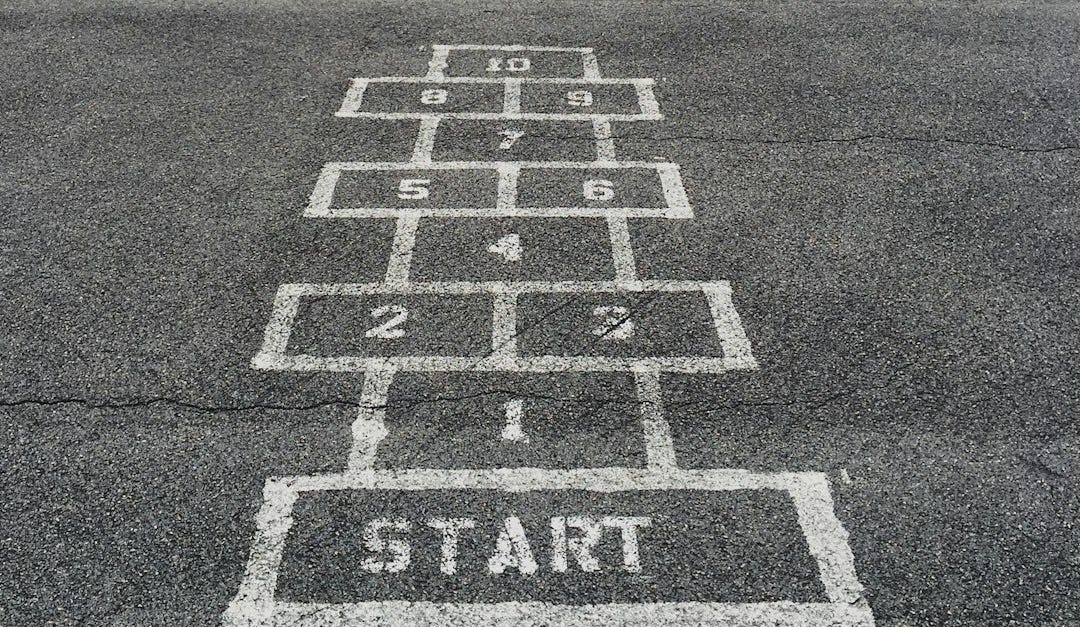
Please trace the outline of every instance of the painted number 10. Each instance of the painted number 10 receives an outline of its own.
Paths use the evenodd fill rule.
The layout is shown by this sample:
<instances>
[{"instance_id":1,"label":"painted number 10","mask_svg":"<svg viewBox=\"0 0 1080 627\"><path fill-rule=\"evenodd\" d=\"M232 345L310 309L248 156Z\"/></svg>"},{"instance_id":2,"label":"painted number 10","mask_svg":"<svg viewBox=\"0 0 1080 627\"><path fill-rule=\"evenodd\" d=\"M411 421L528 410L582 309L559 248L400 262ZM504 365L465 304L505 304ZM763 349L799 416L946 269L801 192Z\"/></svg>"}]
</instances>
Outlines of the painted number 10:
<instances>
[{"instance_id":1,"label":"painted number 10","mask_svg":"<svg viewBox=\"0 0 1080 627\"><path fill-rule=\"evenodd\" d=\"M525 72L530 69L531 63L529 58L520 57L518 58L510 58L505 60L505 70L512 72ZM499 72L504 70L504 59L500 58L491 58L488 63L486 70L488 72Z\"/></svg>"}]
</instances>

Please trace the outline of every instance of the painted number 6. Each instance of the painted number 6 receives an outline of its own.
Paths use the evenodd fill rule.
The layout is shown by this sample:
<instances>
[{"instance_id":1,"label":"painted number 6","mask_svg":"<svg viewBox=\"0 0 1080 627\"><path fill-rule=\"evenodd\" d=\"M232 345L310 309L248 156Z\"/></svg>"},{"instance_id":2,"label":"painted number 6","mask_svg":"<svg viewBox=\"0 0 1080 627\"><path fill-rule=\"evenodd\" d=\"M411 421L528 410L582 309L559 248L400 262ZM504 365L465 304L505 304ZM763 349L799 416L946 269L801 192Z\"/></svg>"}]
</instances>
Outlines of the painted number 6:
<instances>
[{"instance_id":1,"label":"painted number 6","mask_svg":"<svg viewBox=\"0 0 1080 627\"><path fill-rule=\"evenodd\" d=\"M448 94L446 90L440 89L426 89L421 92L421 103L430 105L437 104L443 104L447 102Z\"/></svg>"},{"instance_id":2,"label":"painted number 6","mask_svg":"<svg viewBox=\"0 0 1080 627\"><path fill-rule=\"evenodd\" d=\"M369 338L386 339L397 339L405 336L405 330L399 327L406 322L409 313L405 307L398 305L386 305L375 308L371 312L371 317L377 320L392 315L392 317L381 324L366 331L365 337Z\"/></svg>"},{"instance_id":3,"label":"painted number 6","mask_svg":"<svg viewBox=\"0 0 1080 627\"><path fill-rule=\"evenodd\" d=\"M583 195L586 200L597 201L611 201L614 197L614 189L613 184L610 180L595 179L585 181L583 185Z\"/></svg>"}]
</instances>

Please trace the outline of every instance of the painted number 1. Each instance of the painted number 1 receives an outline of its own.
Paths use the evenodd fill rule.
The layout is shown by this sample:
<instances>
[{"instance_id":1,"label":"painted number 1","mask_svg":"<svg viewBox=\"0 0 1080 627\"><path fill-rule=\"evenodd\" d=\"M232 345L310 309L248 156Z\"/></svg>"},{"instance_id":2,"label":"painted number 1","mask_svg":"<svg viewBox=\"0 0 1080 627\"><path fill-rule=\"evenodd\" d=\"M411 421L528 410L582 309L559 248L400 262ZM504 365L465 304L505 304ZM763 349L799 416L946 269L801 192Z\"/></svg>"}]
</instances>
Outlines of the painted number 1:
<instances>
[{"instance_id":1,"label":"painted number 1","mask_svg":"<svg viewBox=\"0 0 1080 627\"><path fill-rule=\"evenodd\" d=\"M430 105L435 104L443 104L447 102L448 96L448 92L443 89L427 89L422 91L420 99L422 104L426 104Z\"/></svg>"}]
</instances>

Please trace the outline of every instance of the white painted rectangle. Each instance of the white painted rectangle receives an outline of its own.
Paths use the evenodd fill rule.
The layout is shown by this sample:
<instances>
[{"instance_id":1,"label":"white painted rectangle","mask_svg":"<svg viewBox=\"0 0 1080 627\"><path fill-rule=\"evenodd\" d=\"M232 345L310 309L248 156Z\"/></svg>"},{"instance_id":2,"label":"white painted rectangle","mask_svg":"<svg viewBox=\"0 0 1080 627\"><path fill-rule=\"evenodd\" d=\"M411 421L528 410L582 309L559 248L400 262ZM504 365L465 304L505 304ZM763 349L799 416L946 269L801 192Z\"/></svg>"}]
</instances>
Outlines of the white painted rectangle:
<instances>
[{"instance_id":1,"label":"white painted rectangle","mask_svg":"<svg viewBox=\"0 0 1080 627\"><path fill-rule=\"evenodd\" d=\"M693 217L693 212L683 189L678 168L675 164L635 161L615 162L605 160L582 162L539 161L512 161L490 162L469 161L425 162L333 162L324 165L303 214L307 217L360 218L393 218L405 209L418 216L467 217L657 217L685 219ZM652 202L652 206L638 206L591 200L582 195L580 205L548 206L523 206L518 200L518 185L509 183L520 180L523 171L543 171L591 170L616 172L620 170L646 172L657 177L656 197L663 195L663 202ZM407 177L402 174L401 179L435 179L440 171L461 171L488 171L492 180L500 180L495 197L485 203L466 205L466 198L457 193L453 204L432 202L434 191L422 198L402 198L391 184L378 187L393 204L373 203L369 206L353 203L341 207L334 198L344 176L351 172L379 172L412 171ZM457 190L455 186L430 187L431 189ZM420 176L425 172L433 172L431 176ZM572 196L579 196L575 187ZM567 203L574 199L567 195Z\"/></svg>"},{"instance_id":2,"label":"white painted rectangle","mask_svg":"<svg viewBox=\"0 0 1080 627\"><path fill-rule=\"evenodd\" d=\"M845 529L835 515L827 480L822 473L787 473L761 474L735 470L696 470L620 468L553 470L528 469L359 471L336 475L271 478L264 489L264 504L257 517L256 537L240 590L222 617L228 627L292 624L353 625L359 624L444 625L451 616L463 624L604 625L630 622L663 625L683 625L717 621L733 625L788 625L804 627L815 625L873 626L874 622L857 577ZM585 605L562 605L525 600L499 603L437 603L382 601L332 604L280 603L275 597L286 541L293 524L293 507L301 493L343 490L414 491L447 490L482 490L517 493L537 491L591 491L603 494L670 490L693 491L734 491L773 490L787 493L795 509L802 534L816 566L828 601L812 603L775 602L763 603L686 602L637 604L597 602Z\"/></svg>"}]
</instances>

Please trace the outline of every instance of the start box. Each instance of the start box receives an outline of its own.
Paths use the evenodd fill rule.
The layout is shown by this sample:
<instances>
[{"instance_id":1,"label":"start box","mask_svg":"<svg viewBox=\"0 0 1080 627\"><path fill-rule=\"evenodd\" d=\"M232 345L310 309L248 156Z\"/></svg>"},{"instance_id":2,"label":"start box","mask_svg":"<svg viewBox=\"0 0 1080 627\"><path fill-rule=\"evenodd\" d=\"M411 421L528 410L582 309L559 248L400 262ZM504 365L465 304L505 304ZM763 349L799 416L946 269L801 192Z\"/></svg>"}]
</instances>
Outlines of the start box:
<instances>
[{"instance_id":1,"label":"start box","mask_svg":"<svg viewBox=\"0 0 1080 627\"><path fill-rule=\"evenodd\" d=\"M651 624L873 624L855 573L846 533L834 515L826 479L819 473L756 474L729 470L655 470L608 468L587 470L540 470L536 469L368 471L339 475L271 479L267 484L254 547L242 588L226 615L226 625Z\"/></svg>"}]
</instances>

